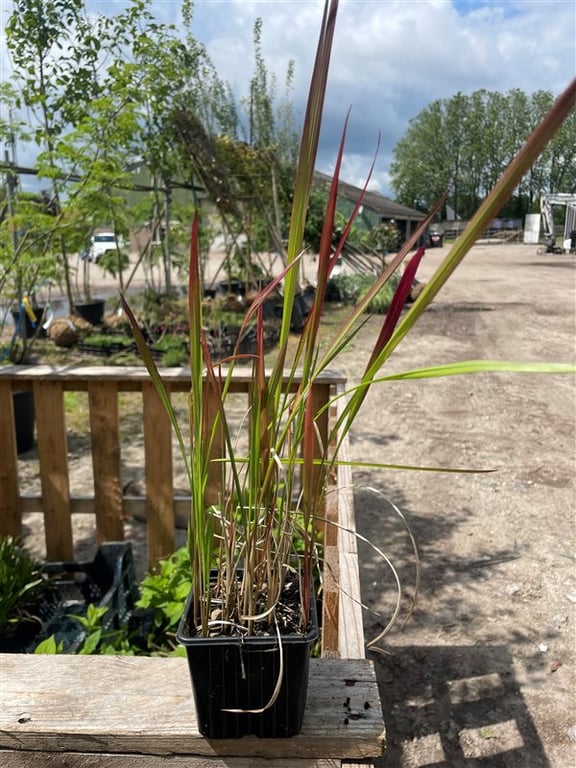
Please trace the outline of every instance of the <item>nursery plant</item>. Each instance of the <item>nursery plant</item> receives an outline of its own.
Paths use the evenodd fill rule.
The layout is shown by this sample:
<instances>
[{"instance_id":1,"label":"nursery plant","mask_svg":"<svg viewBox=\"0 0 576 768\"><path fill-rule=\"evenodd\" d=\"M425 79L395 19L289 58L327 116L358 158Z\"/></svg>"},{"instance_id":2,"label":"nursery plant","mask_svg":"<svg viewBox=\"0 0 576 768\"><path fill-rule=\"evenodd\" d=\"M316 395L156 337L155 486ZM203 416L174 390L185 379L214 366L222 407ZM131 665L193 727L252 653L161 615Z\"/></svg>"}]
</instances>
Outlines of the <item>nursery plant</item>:
<instances>
[{"instance_id":1,"label":"nursery plant","mask_svg":"<svg viewBox=\"0 0 576 768\"><path fill-rule=\"evenodd\" d=\"M11 536L0 537L0 637L5 638L18 622L25 621L36 621L30 610L33 606L41 594L44 584L40 572L39 566L21 546L19 542Z\"/></svg>"},{"instance_id":2,"label":"nursery plant","mask_svg":"<svg viewBox=\"0 0 576 768\"><path fill-rule=\"evenodd\" d=\"M338 448L348 434L370 387L391 379L463 374L478 371L574 372L570 365L471 361L386 376L382 366L410 330L512 192L574 106L576 98L576 80L565 91L525 144L410 309L402 313L425 248L413 249L437 211L437 207L382 270L367 293L350 312L332 339L325 343L319 332L328 282L362 200L361 196L337 246L333 246L338 180L346 136L346 121L325 212L317 265L315 302L300 336L294 337L289 328L297 289L305 222L317 149L338 1L326 0L300 147L287 249L287 268L254 300L243 322L256 320L257 344L254 355L234 354L218 364L212 362L204 326L197 218L192 225L188 295L189 309L191 387L189 397L190 442L186 445L165 387L129 306L123 301L138 344L157 391L171 419L187 469L191 498L188 540L191 569L191 594L179 637L238 637L243 644L251 637L269 636L281 649L284 632L306 635L313 620L319 536L330 477L338 461ZM321 441L319 423L333 403L318 406L312 393L322 372L337 367L339 355L352 341L365 320L365 310L407 259L363 374L339 404L339 416L326 441ZM265 368L262 307L268 295L282 285L283 309L276 358L271 370ZM227 409L234 395L234 372L240 361L250 366L249 400L243 420L248 436L242 441ZM283 661L281 650L277 679L269 699L257 708L220 704L222 710L264 714L281 694Z\"/></svg>"}]
</instances>

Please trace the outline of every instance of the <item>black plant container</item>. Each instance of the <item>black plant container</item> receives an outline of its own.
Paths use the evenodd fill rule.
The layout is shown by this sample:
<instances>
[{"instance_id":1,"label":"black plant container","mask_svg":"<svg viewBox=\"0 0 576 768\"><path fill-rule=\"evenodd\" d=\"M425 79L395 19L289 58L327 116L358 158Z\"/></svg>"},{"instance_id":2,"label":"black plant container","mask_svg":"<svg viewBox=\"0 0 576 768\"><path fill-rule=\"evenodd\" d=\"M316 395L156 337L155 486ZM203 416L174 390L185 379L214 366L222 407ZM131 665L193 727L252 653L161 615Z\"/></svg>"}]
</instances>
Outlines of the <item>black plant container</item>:
<instances>
[{"instance_id":1,"label":"black plant container","mask_svg":"<svg viewBox=\"0 0 576 768\"><path fill-rule=\"evenodd\" d=\"M99 325L103 322L105 303L105 299L95 299L94 301L85 303L79 303L74 305L74 309L77 315L93 325Z\"/></svg>"},{"instance_id":2,"label":"black plant container","mask_svg":"<svg viewBox=\"0 0 576 768\"><path fill-rule=\"evenodd\" d=\"M33 310L36 317L36 322L32 321L26 312L24 312L22 322L20 319L20 310L18 309L11 312L15 325L17 326L19 322L23 323L26 338L31 339L36 335L46 339L47 333L41 326L38 331L38 325L42 326L45 318L45 307L41 306L34 306Z\"/></svg>"},{"instance_id":3,"label":"black plant container","mask_svg":"<svg viewBox=\"0 0 576 768\"><path fill-rule=\"evenodd\" d=\"M266 738L282 738L297 735L302 727L308 685L310 653L318 637L318 626L314 601L312 601L311 627L306 634L283 635L280 640L275 636L260 636L240 637L218 636L206 638L195 635L190 631L193 595L189 595L176 637L186 650L197 714L199 733L210 739L235 739L250 735ZM247 710L262 710L271 699L281 672L282 676L281 688L275 702L261 713L254 713Z\"/></svg>"}]
</instances>

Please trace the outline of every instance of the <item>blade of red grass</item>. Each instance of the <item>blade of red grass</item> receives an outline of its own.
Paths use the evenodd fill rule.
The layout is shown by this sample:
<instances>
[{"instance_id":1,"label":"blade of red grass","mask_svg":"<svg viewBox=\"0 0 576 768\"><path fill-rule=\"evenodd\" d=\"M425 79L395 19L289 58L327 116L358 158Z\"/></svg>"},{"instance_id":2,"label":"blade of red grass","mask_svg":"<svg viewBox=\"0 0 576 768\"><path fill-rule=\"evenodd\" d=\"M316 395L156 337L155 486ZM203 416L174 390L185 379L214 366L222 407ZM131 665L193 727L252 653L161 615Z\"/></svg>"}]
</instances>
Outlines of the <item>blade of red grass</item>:
<instances>
[{"instance_id":1,"label":"blade of red grass","mask_svg":"<svg viewBox=\"0 0 576 768\"><path fill-rule=\"evenodd\" d=\"M414 280L420 263L425 252L425 247L420 247L410 260L403 273L395 291L379 335L376 342L364 374L364 376L370 376L371 367L377 359L379 354L391 337L394 330L400 318L401 313L411 292L412 286Z\"/></svg>"}]
</instances>

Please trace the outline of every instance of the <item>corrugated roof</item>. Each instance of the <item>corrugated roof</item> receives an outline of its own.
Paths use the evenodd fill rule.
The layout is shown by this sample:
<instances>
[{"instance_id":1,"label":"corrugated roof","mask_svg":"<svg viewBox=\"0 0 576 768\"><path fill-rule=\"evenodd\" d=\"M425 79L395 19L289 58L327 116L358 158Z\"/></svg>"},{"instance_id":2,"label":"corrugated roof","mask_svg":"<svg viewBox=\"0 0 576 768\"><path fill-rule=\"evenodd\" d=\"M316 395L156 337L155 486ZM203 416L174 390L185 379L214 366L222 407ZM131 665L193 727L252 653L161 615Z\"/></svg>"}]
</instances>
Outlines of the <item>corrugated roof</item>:
<instances>
[{"instance_id":1,"label":"corrugated roof","mask_svg":"<svg viewBox=\"0 0 576 768\"><path fill-rule=\"evenodd\" d=\"M375 191L367 190L364 195L363 202L364 207L373 211L380 216L391 219L415 221L421 221L425 218L425 214L398 203L386 197ZM359 198L362 191L361 189L343 181L339 181L338 190L339 195L355 204ZM323 185L328 185L332 182L332 178L328 175L317 171L314 172L314 182Z\"/></svg>"}]
</instances>

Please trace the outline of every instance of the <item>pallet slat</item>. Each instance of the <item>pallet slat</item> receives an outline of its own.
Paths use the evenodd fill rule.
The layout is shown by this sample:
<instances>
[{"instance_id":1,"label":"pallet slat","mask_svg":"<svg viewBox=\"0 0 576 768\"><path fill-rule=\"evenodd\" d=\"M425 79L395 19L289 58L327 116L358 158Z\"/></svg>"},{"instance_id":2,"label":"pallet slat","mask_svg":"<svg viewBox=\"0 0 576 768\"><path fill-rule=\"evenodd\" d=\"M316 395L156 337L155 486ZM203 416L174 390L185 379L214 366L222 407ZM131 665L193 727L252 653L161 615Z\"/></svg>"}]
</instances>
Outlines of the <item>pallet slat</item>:
<instances>
[{"instance_id":1,"label":"pallet slat","mask_svg":"<svg viewBox=\"0 0 576 768\"><path fill-rule=\"evenodd\" d=\"M84 752L63 752L55 753L20 751L0 751L0 761L4 768L166 768L166 758L162 756L146 755L91 754ZM286 759L230 758L223 759L218 758L185 756L186 757L170 756L169 768L341 768L341 761L336 759ZM345 768L371 768L365 762L351 765Z\"/></svg>"},{"instance_id":2,"label":"pallet slat","mask_svg":"<svg viewBox=\"0 0 576 768\"><path fill-rule=\"evenodd\" d=\"M0 380L0 535L20 536L22 528L22 513L18 487L18 473L16 435L14 422L13 393L10 382Z\"/></svg>"},{"instance_id":3,"label":"pallet slat","mask_svg":"<svg viewBox=\"0 0 576 768\"><path fill-rule=\"evenodd\" d=\"M120 444L117 388L114 382L92 381L88 385L88 395L90 415L90 427L95 494L94 499L98 541L122 541L124 536L120 452Z\"/></svg>"},{"instance_id":4,"label":"pallet slat","mask_svg":"<svg viewBox=\"0 0 576 768\"><path fill-rule=\"evenodd\" d=\"M43 502L46 537L46 550L48 560L74 560L73 537L70 510L70 496L67 451L67 444L62 383L57 380L35 380L33 386L36 415L38 451L40 462L40 474Z\"/></svg>"},{"instance_id":5,"label":"pallet slat","mask_svg":"<svg viewBox=\"0 0 576 768\"><path fill-rule=\"evenodd\" d=\"M51 752L70 751L133 753L145 755L187 755L213 757L295 759L361 759L381 756L383 748L382 714L373 665L368 660L312 659L306 714L302 733L290 739L261 739L249 737L238 740L206 740L198 734L186 659L180 658L116 657L100 656L26 656L6 654L0 656L4 702L0 716L0 748Z\"/></svg>"}]
</instances>

